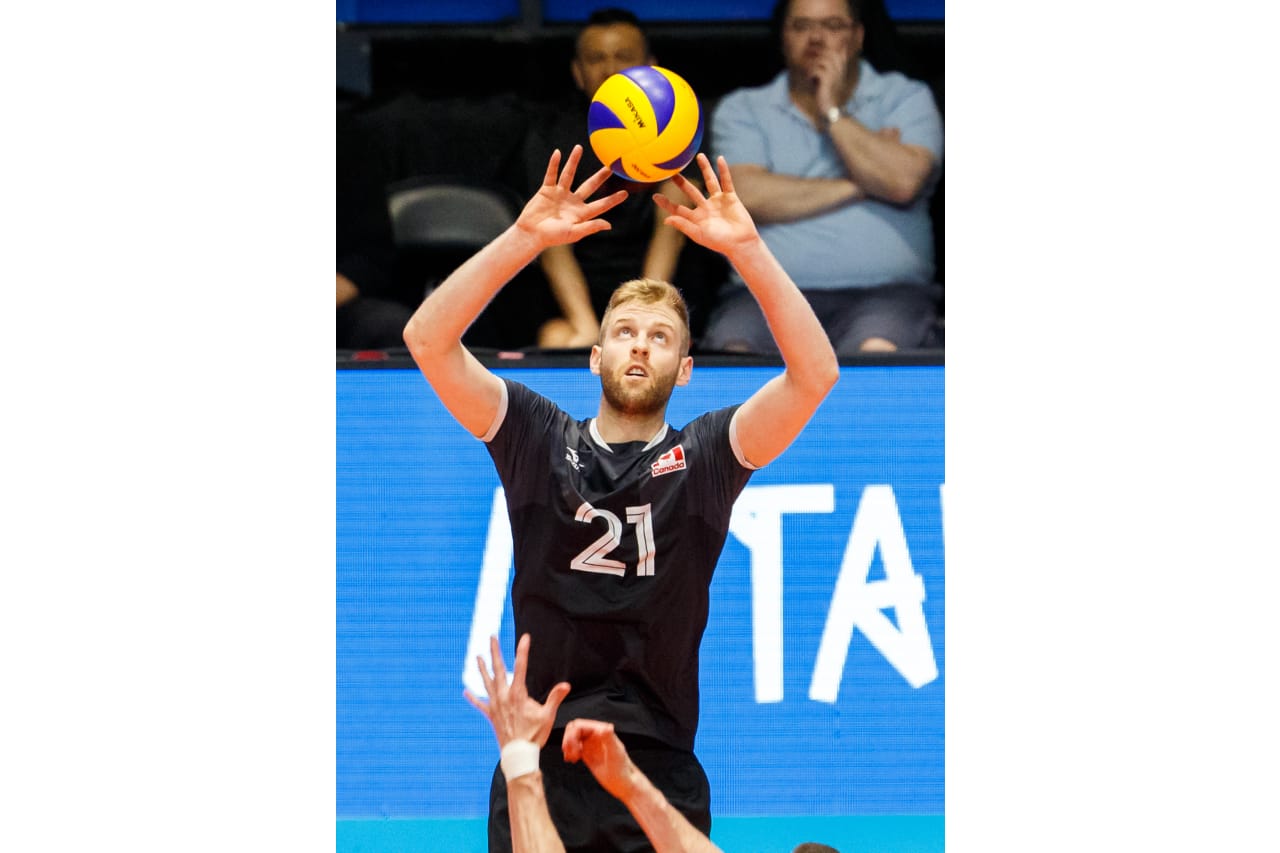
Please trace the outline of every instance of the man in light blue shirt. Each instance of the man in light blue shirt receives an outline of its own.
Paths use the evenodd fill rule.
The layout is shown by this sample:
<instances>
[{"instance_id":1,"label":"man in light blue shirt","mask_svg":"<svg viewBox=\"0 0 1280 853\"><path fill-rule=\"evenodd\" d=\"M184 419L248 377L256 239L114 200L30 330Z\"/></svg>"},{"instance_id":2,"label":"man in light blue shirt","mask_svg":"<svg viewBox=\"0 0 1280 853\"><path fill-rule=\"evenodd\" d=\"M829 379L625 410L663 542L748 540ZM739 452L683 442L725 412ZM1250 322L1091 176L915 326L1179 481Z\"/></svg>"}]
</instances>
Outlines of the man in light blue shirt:
<instances>
[{"instance_id":1,"label":"man in light blue shirt","mask_svg":"<svg viewBox=\"0 0 1280 853\"><path fill-rule=\"evenodd\" d=\"M786 69L767 85L727 94L714 112L711 130L713 147L731 164L738 194L758 224L763 239L812 304L839 355L929 346L937 317L932 228L928 203L941 170L942 121L928 86L895 72L880 73L861 56L865 33L859 0L781 0L776 11ZM772 352L772 340L756 300L736 277L726 285L701 342L701 349Z\"/></svg>"}]
</instances>

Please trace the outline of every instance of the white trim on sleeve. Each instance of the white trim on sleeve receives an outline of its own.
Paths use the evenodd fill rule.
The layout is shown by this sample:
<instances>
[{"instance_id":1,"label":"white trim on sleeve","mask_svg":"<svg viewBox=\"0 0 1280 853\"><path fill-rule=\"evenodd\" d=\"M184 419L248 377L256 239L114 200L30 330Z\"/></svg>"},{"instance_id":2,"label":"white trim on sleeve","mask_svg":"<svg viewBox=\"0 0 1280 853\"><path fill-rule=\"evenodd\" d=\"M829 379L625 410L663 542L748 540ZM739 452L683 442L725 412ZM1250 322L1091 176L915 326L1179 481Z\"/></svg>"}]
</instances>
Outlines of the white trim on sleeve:
<instances>
[{"instance_id":1,"label":"white trim on sleeve","mask_svg":"<svg viewBox=\"0 0 1280 853\"><path fill-rule=\"evenodd\" d=\"M744 455L739 443L737 429L737 419L740 412L740 408L732 415L729 427L729 438L731 447L736 458L740 465L750 470L759 470L761 466L754 465L747 460Z\"/></svg>"},{"instance_id":2,"label":"white trim on sleeve","mask_svg":"<svg viewBox=\"0 0 1280 853\"><path fill-rule=\"evenodd\" d=\"M508 389L505 380L500 380L501 390L499 404L493 420L489 428L484 435L478 437L480 441L487 443L491 441L504 421L508 408Z\"/></svg>"}]
</instances>

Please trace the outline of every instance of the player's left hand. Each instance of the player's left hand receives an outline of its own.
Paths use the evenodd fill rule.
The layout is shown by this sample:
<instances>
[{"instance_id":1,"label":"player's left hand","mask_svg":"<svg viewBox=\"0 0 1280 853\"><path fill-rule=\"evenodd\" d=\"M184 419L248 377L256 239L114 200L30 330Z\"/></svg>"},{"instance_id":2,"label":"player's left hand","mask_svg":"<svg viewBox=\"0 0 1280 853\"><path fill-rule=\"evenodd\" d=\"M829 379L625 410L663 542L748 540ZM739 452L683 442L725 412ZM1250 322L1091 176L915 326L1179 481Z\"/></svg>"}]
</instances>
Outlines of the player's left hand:
<instances>
[{"instance_id":1,"label":"player's left hand","mask_svg":"<svg viewBox=\"0 0 1280 853\"><path fill-rule=\"evenodd\" d=\"M717 157L718 177L705 154L699 153L697 157L707 191L706 195L694 184L678 173L671 180L692 202L694 206L677 205L660 193L654 195L655 204L668 213L665 222L696 242L710 249L730 256L735 249L760 239L754 222L734 190L732 177L728 165L723 156Z\"/></svg>"},{"instance_id":2,"label":"player's left hand","mask_svg":"<svg viewBox=\"0 0 1280 853\"><path fill-rule=\"evenodd\" d=\"M525 683L531 635L526 633L518 640L515 663L515 668L511 682L507 684L506 671L497 637L492 635L490 640L493 671L491 676L482 657L477 655L477 665L489 699L486 705L468 690L464 690L464 695L470 703L489 719L501 748L512 740L529 740L542 747L547 743L559 706L572 687L566 682L560 682L551 689L545 703L539 703L529 696Z\"/></svg>"}]
</instances>

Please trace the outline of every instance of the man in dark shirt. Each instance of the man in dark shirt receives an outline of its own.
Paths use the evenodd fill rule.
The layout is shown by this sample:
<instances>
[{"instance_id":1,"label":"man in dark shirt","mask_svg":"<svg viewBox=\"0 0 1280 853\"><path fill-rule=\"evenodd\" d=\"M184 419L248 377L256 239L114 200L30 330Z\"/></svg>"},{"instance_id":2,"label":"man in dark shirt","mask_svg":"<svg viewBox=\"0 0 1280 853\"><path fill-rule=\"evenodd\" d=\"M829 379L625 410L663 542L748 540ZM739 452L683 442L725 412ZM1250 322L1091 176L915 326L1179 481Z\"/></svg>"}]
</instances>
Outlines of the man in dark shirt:
<instances>
[{"instance_id":1,"label":"man in dark shirt","mask_svg":"<svg viewBox=\"0 0 1280 853\"><path fill-rule=\"evenodd\" d=\"M665 224L730 261L756 297L775 337L786 368L743 403L702 415L678 431L664 421L673 387L689 383L692 367L687 311L678 290L666 282L642 279L620 285L607 306L588 364L603 388L597 417L579 421L520 383L491 374L460 342L468 325L507 282L549 246L569 244L610 227L600 216L626 198L622 191L588 202L611 173L604 167L572 190L582 148L576 145L562 168L559 149L552 154L542 184L513 226L452 273L423 303L405 328L405 341L425 377L459 423L487 444L505 490L516 558L512 595L516 632L536 634L547 653L527 670L529 694L540 697L561 681L572 686L555 716L557 729L580 717L612 723L634 761L677 809L705 834L710 831L710 793L705 774L692 751L698 718L698 652L708 613L709 582L727 534L733 503L754 470L776 458L797 436L838 378L837 359L810 306L765 245L733 189L732 176L721 157L718 175L704 155L697 155L707 195L679 175L673 180L692 206L678 206L661 195L654 200L668 215ZM635 819L583 769L544 749L540 764L549 784L549 809L568 850L647 849L649 845ZM495 769L490 798L490 850L511 849L504 777Z\"/></svg>"},{"instance_id":2,"label":"man in dark shirt","mask_svg":"<svg viewBox=\"0 0 1280 853\"><path fill-rule=\"evenodd\" d=\"M674 282L685 237L678 231L660 227L664 212L655 208L649 197L660 191L676 202L683 198L670 180L655 184L641 184L612 175L602 191L628 190L628 198L604 216L612 228L573 244L554 245L544 250L538 260L559 309L559 315L544 322L538 332L538 345L551 348L582 348L596 342L601 316L617 283L637 276ZM575 143L584 145L583 168L593 171L602 165L588 145L588 107L593 94L609 76L632 66L656 64L646 35L635 15L627 10L612 8L593 11L575 39L575 51L570 68L576 89L562 107L546 111L544 120L533 124L523 146L529 193L537 193L545 167L548 150L569 151Z\"/></svg>"}]
</instances>

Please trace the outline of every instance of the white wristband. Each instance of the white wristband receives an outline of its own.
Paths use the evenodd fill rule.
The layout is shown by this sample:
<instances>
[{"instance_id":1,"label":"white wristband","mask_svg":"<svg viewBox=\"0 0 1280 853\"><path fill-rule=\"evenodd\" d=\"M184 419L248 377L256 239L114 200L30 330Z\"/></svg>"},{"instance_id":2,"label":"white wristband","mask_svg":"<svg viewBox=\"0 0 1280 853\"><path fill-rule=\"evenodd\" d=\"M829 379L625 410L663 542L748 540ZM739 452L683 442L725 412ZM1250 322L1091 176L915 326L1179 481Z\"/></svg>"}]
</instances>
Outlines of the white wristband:
<instances>
[{"instance_id":1,"label":"white wristband","mask_svg":"<svg viewBox=\"0 0 1280 853\"><path fill-rule=\"evenodd\" d=\"M512 740L501 749L500 762L505 779L509 781L538 770L540 749L535 743L527 740Z\"/></svg>"}]
</instances>

